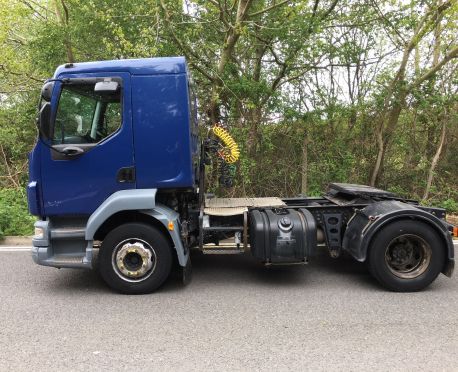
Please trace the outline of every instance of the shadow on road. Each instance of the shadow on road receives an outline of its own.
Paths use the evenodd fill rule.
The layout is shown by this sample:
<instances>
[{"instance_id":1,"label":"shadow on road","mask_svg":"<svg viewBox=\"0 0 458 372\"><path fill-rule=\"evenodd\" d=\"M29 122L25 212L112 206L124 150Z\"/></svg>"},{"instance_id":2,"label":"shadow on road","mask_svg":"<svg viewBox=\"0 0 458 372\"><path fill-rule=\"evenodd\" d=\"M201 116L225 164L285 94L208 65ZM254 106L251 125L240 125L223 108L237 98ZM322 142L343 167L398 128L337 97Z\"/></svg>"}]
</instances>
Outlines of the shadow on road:
<instances>
[{"instance_id":1,"label":"shadow on road","mask_svg":"<svg viewBox=\"0 0 458 372\"><path fill-rule=\"evenodd\" d=\"M350 286L371 290L380 288L368 272L365 264L356 261L346 254L337 259L330 258L326 252L320 252L318 256L311 258L309 264L305 265L275 266L267 267L256 261L249 253L241 255L205 255L197 251L193 251L191 257L193 268L193 279L189 286L208 285L246 286L271 287L271 289L329 285L333 286L338 285L345 281ZM55 272L56 280L52 280L52 291L86 291L93 294L113 292L107 287L96 270L60 270ZM182 284L180 274L177 270L170 277L159 292L164 293L179 291L187 288Z\"/></svg>"}]
</instances>

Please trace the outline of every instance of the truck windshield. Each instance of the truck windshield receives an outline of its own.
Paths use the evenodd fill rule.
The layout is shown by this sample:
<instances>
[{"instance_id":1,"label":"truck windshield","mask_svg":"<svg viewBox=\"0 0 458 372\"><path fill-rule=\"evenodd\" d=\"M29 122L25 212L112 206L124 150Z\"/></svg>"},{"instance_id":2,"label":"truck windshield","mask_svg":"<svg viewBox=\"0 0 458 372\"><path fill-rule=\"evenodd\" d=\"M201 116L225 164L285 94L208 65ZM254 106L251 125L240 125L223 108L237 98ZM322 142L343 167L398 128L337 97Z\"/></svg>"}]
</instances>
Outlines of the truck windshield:
<instances>
[{"instance_id":1,"label":"truck windshield","mask_svg":"<svg viewBox=\"0 0 458 372\"><path fill-rule=\"evenodd\" d=\"M67 144L96 143L102 140L118 130L121 124L121 114L120 91L107 95L101 95L93 92L95 84L70 84L68 85L63 85L60 97L54 126L53 137L53 144Z\"/></svg>"}]
</instances>

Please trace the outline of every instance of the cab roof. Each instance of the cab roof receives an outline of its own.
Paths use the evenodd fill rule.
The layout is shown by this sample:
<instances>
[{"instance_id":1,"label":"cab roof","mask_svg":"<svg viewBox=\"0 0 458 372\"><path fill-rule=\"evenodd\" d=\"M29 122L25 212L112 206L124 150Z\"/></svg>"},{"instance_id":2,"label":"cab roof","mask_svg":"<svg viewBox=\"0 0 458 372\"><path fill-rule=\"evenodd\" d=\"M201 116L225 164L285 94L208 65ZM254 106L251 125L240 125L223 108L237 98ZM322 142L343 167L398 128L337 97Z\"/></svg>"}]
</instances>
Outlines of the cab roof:
<instances>
[{"instance_id":1,"label":"cab roof","mask_svg":"<svg viewBox=\"0 0 458 372\"><path fill-rule=\"evenodd\" d=\"M146 75L169 74L179 74L187 72L186 62L184 57L157 57L155 58L127 59L89 62L75 63L62 65L57 68L54 77L56 78L62 74L96 73L99 72L128 72L132 75Z\"/></svg>"}]
</instances>

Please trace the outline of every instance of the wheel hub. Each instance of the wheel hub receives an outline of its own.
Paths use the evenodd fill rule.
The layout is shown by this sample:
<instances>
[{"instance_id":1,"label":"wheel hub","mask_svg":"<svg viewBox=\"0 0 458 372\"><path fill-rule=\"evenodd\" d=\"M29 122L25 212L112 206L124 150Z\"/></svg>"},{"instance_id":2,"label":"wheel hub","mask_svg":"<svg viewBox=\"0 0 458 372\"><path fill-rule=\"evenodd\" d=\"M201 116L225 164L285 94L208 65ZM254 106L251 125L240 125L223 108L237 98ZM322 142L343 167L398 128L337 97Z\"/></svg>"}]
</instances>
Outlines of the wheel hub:
<instances>
[{"instance_id":1,"label":"wheel hub","mask_svg":"<svg viewBox=\"0 0 458 372\"><path fill-rule=\"evenodd\" d=\"M385 255L385 260L390 271L397 276L404 279L411 279L417 277L425 272L430 263L432 251L430 245L423 239L416 235L406 234L397 237L391 241L386 250Z\"/></svg>"},{"instance_id":2,"label":"wheel hub","mask_svg":"<svg viewBox=\"0 0 458 372\"><path fill-rule=\"evenodd\" d=\"M140 240L129 240L121 243L117 246L114 252L113 263L118 274L122 277L134 280L143 280L154 271L156 259L154 251L148 243Z\"/></svg>"}]
</instances>

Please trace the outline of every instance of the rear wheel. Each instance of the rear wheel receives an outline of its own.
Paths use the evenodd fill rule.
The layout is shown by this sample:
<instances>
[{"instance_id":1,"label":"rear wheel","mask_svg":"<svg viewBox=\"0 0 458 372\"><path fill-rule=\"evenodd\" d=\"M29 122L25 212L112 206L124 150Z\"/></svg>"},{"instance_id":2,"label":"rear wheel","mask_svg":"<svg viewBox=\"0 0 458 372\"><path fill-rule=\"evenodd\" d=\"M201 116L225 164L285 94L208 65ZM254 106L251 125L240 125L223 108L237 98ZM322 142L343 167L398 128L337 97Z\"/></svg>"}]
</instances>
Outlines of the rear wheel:
<instances>
[{"instance_id":1,"label":"rear wheel","mask_svg":"<svg viewBox=\"0 0 458 372\"><path fill-rule=\"evenodd\" d=\"M401 220L393 223L384 228L375 236L369 250L368 257L369 268L373 276L385 287L391 290L401 292L418 291L423 289L436 279L443 267L444 261L444 249L442 245L442 240L432 227L422 222L406 220Z\"/></svg>"},{"instance_id":2,"label":"rear wheel","mask_svg":"<svg viewBox=\"0 0 458 372\"><path fill-rule=\"evenodd\" d=\"M130 294L151 293L162 285L169 275L172 267L172 256L170 243L163 233L152 226L141 223L127 223L116 228L107 235L102 243L99 261L99 270L104 281L112 288L123 293Z\"/></svg>"}]
</instances>

